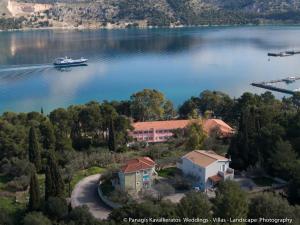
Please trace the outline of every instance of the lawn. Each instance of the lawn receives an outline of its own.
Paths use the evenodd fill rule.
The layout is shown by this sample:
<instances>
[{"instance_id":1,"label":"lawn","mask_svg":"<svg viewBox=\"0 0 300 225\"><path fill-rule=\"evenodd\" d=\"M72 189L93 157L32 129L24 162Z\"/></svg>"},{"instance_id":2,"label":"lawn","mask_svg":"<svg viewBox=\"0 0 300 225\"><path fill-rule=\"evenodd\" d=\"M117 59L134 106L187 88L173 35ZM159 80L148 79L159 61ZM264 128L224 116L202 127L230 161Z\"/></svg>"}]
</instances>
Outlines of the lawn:
<instances>
[{"instance_id":1,"label":"lawn","mask_svg":"<svg viewBox=\"0 0 300 225\"><path fill-rule=\"evenodd\" d=\"M275 182L274 181L272 178L264 177L256 177L258 178L253 178L254 183L259 186L265 187L266 186L273 186L271 185Z\"/></svg>"},{"instance_id":2,"label":"lawn","mask_svg":"<svg viewBox=\"0 0 300 225\"><path fill-rule=\"evenodd\" d=\"M158 175L161 177L165 177L165 178L169 177L173 177L178 171L179 170L175 167L170 167L168 168L163 169L159 171L158 170Z\"/></svg>"},{"instance_id":3,"label":"lawn","mask_svg":"<svg viewBox=\"0 0 300 225\"><path fill-rule=\"evenodd\" d=\"M76 172L71 182L71 189L73 189L76 184L85 177L96 174L102 173L106 170L104 168L98 167L92 167L84 170L80 170Z\"/></svg>"}]
</instances>

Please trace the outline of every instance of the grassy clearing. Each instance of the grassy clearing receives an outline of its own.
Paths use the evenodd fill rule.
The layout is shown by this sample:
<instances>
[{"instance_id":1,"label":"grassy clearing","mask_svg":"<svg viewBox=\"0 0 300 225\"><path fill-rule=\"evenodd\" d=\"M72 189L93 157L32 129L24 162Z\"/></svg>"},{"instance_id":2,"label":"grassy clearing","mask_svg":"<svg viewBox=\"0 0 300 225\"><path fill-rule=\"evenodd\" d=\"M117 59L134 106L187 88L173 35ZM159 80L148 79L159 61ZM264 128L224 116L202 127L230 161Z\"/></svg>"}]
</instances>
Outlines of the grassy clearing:
<instances>
[{"instance_id":1,"label":"grassy clearing","mask_svg":"<svg viewBox=\"0 0 300 225\"><path fill-rule=\"evenodd\" d=\"M102 173L106 170L104 168L100 167L93 167L83 170L77 171L74 176L71 183L71 189L73 189L76 184L85 177L96 174Z\"/></svg>"},{"instance_id":2,"label":"grassy clearing","mask_svg":"<svg viewBox=\"0 0 300 225\"><path fill-rule=\"evenodd\" d=\"M254 183L257 185L262 187L267 186L272 186L272 185L274 182L274 180L270 178L266 177L256 177L258 178L253 178Z\"/></svg>"},{"instance_id":3,"label":"grassy clearing","mask_svg":"<svg viewBox=\"0 0 300 225\"><path fill-rule=\"evenodd\" d=\"M171 168L166 168L159 171L158 170L158 175L161 177L165 177L165 178L169 177L173 177L177 172L179 170L175 167L169 167Z\"/></svg>"}]
</instances>

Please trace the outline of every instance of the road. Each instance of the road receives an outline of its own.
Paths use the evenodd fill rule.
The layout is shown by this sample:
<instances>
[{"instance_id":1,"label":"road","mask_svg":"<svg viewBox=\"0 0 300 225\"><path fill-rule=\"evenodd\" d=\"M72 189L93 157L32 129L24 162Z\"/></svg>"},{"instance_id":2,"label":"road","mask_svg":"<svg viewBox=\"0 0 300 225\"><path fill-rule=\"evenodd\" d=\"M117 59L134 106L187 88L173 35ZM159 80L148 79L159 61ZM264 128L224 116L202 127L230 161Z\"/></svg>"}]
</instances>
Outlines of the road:
<instances>
[{"instance_id":1,"label":"road","mask_svg":"<svg viewBox=\"0 0 300 225\"><path fill-rule=\"evenodd\" d=\"M101 175L98 174L86 177L83 179L78 183L76 185L71 195L71 204L73 208L76 207L86 205L93 216L98 219L103 219L101 220L107 219L111 211L111 209L104 204L100 199L97 192L98 181Z\"/></svg>"}]
</instances>

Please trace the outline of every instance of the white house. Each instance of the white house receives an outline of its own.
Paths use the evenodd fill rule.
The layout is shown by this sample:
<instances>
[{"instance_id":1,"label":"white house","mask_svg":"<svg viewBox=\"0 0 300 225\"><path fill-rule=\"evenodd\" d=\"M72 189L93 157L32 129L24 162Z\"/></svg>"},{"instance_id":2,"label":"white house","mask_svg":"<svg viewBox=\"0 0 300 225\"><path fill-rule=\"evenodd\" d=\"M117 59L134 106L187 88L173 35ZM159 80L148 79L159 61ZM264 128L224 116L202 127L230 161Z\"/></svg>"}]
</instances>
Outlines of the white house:
<instances>
[{"instance_id":1,"label":"white house","mask_svg":"<svg viewBox=\"0 0 300 225\"><path fill-rule=\"evenodd\" d=\"M183 156L177 164L177 167L182 171L184 175L193 177L193 183L194 187L198 187L200 190L204 191L215 186L218 182L234 178L234 170L229 167L230 159L224 157L217 154L213 151L195 150L190 152Z\"/></svg>"}]
</instances>

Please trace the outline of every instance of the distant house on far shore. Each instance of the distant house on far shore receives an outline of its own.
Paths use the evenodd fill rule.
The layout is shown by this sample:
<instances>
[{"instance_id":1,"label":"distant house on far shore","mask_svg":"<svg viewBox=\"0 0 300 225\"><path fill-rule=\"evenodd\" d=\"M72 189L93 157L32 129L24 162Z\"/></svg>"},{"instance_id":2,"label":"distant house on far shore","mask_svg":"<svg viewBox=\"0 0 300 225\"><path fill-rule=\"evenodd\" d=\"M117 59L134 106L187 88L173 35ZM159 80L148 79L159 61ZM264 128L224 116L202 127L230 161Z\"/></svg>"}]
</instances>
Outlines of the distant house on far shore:
<instances>
[{"instance_id":1,"label":"distant house on far shore","mask_svg":"<svg viewBox=\"0 0 300 225\"><path fill-rule=\"evenodd\" d=\"M234 178L234 170L229 167L230 159L224 157L215 153L214 151L195 150L188 153L181 158L177 164L177 168L178 168L182 171L184 175L188 176L193 177L193 186L198 188L203 191L208 190L206 189L212 188L221 181L225 181L225 180Z\"/></svg>"},{"instance_id":2,"label":"distant house on far shore","mask_svg":"<svg viewBox=\"0 0 300 225\"><path fill-rule=\"evenodd\" d=\"M185 129L190 123L198 121L196 120L170 120L166 121L162 121L142 122L132 123L134 130L129 132L129 135L136 141L142 141L150 143L161 142L165 142L174 135L174 131L180 129ZM234 129L227 124L223 121L219 119L208 119L203 121L203 128L205 132L209 135L215 133L221 138L226 138L231 137L234 133Z\"/></svg>"},{"instance_id":3,"label":"distant house on far shore","mask_svg":"<svg viewBox=\"0 0 300 225\"><path fill-rule=\"evenodd\" d=\"M118 173L118 184L115 184L115 186L118 186L121 190L126 191L133 194L137 193L142 190L150 189L157 174L155 170L155 163L151 158L147 157L141 157L134 159L130 160L124 165L123 165Z\"/></svg>"}]
</instances>

